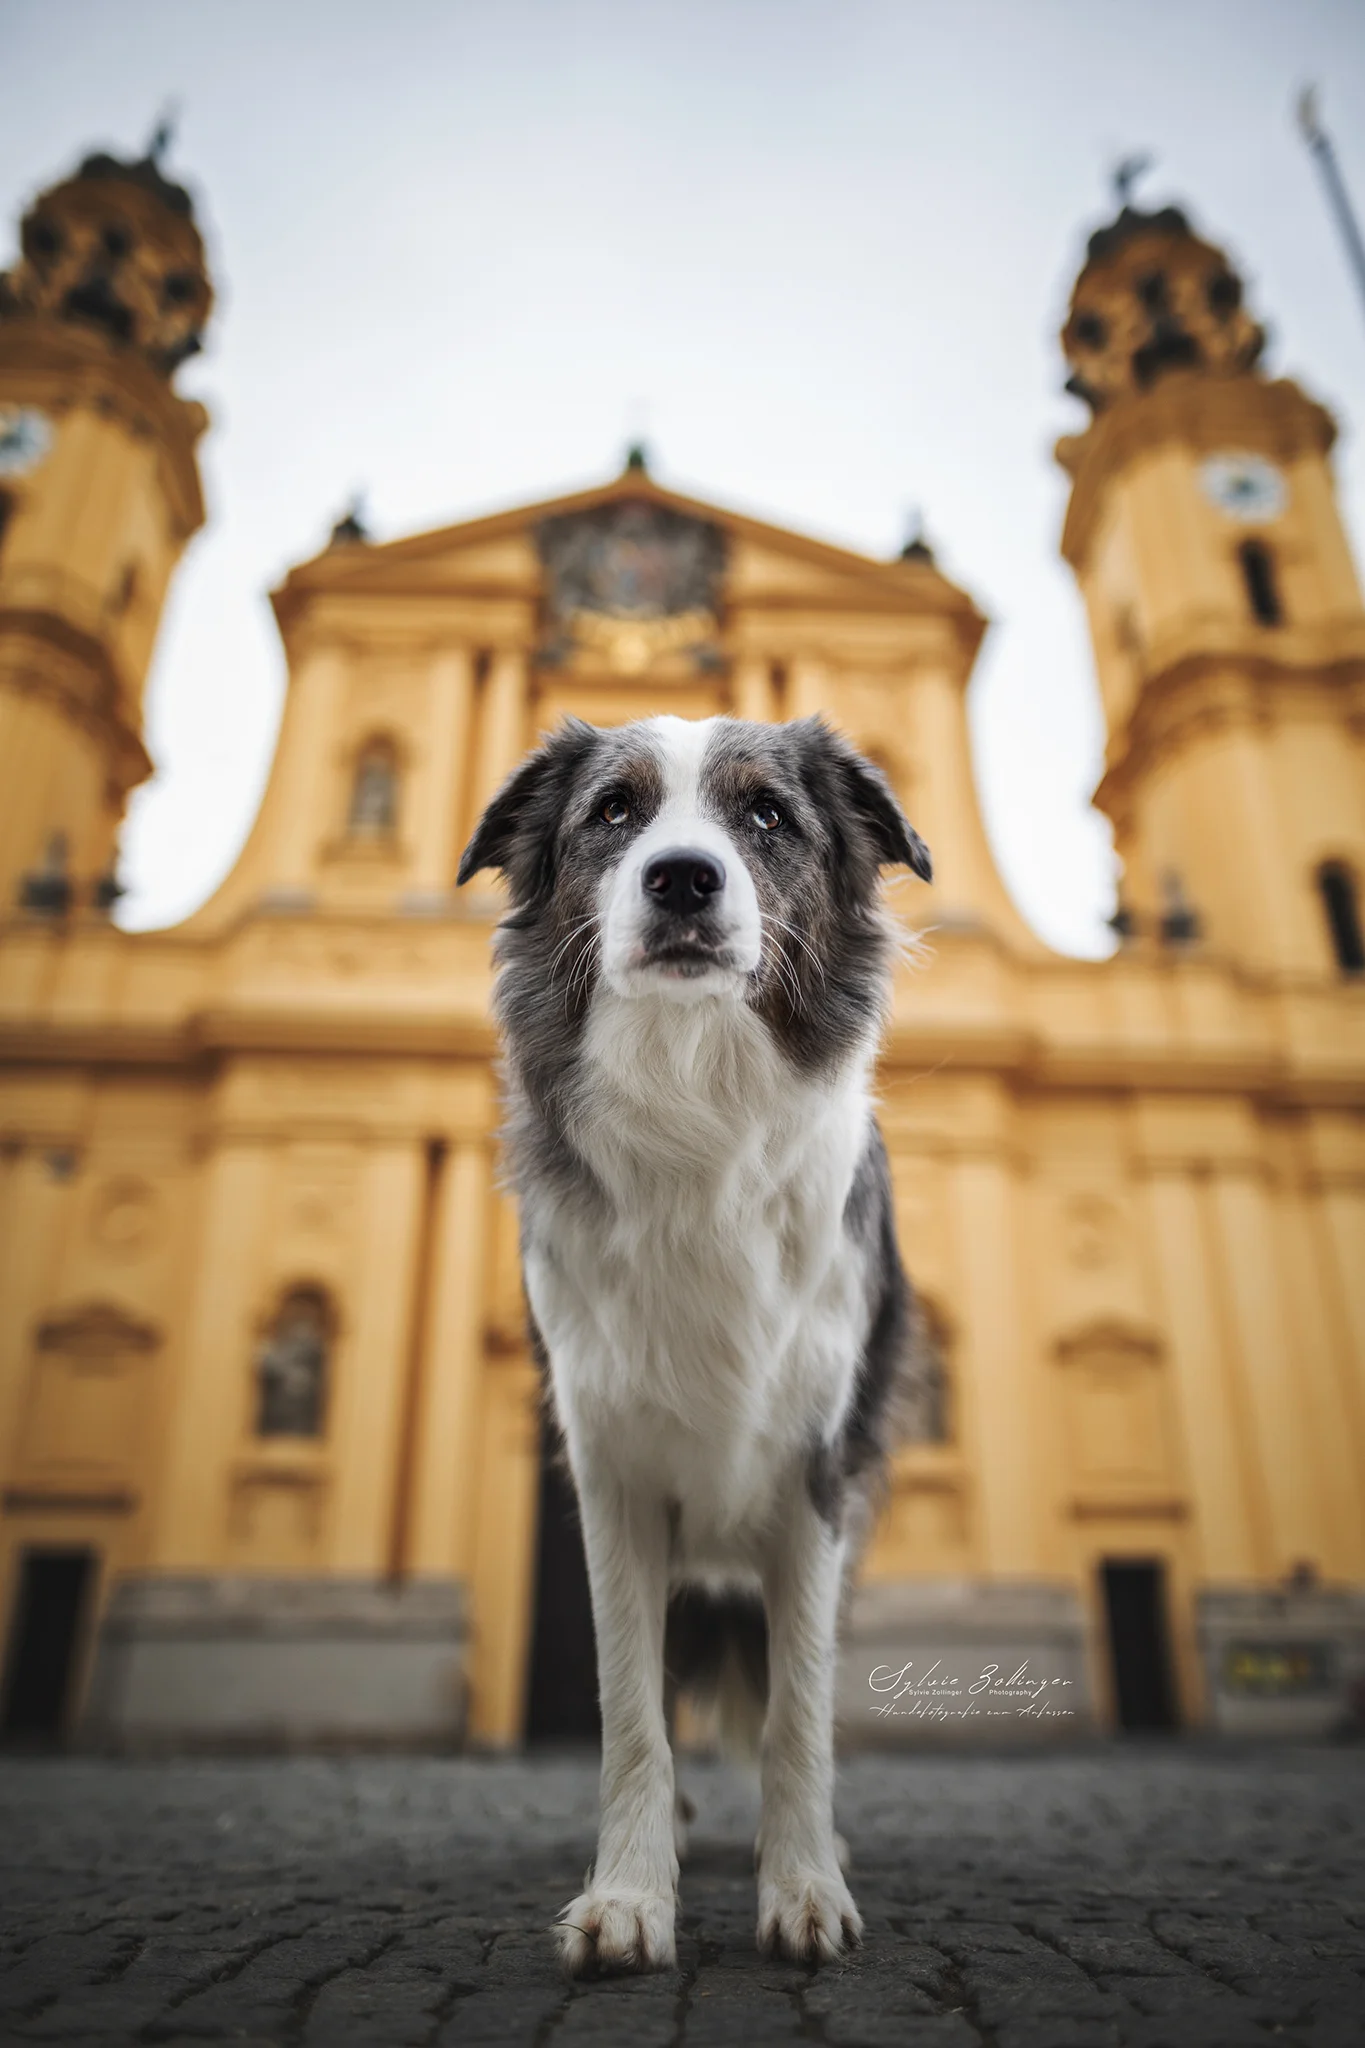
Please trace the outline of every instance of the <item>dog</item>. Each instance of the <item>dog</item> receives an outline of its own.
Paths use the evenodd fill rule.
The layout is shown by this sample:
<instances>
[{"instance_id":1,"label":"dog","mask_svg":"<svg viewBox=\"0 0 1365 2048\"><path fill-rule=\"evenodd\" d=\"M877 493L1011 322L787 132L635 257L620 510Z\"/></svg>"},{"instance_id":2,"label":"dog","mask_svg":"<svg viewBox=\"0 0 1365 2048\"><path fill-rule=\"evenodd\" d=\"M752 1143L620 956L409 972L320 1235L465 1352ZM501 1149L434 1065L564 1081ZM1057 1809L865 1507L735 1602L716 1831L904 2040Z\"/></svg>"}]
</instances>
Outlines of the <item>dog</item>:
<instances>
[{"instance_id":1,"label":"dog","mask_svg":"<svg viewBox=\"0 0 1365 2048\"><path fill-rule=\"evenodd\" d=\"M880 869L899 864L930 880L931 859L881 771L818 718L776 725L660 716L608 730L571 719L528 756L492 799L462 856L459 883L488 868L505 876L512 904L496 935L495 1009L505 1048L506 1150L521 1217L523 1271L534 1347L545 1368L579 1503L596 1635L602 1726L601 1810L597 1861L555 1930L569 1975L672 1968L678 1864L666 1691L698 1685L749 1694L762 1718L758 1947L800 1962L831 1961L862 1935L833 1826L834 1657L842 1589L867 1523L898 1397L913 1381L912 1297L898 1253L887 1159L869 1090L889 997L897 932L881 898Z\"/></svg>"}]
</instances>

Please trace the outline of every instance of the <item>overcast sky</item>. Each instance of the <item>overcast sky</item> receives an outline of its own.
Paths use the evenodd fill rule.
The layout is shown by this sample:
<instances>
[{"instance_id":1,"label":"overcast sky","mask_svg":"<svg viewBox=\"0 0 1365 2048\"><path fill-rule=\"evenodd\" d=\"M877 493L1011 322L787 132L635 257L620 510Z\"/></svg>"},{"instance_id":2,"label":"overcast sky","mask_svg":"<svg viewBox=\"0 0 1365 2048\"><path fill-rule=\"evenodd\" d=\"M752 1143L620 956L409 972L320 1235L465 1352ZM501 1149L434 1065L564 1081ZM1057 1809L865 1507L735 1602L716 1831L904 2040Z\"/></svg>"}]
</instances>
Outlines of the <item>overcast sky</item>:
<instances>
[{"instance_id":1,"label":"overcast sky","mask_svg":"<svg viewBox=\"0 0 1365 2048\"><path fill-rule=\"evenodd\" d=\"M1272 335L1270 362L1331 404L1343 427L1337 467L1352 534L1365 530L1365 321L1290 109L1299 83L1317 79L1347 178L1365 209L1365 7L1357 0L942 0L594 0L386 0L174 0L0 0L0 201L10 219L93 144L139 151L167 99L182 109L169 169L193 187L220 297L207 351L180 379L214 414L203 455L209 516L176 581L154 667L148 725L158 778L135 797L124 843L128 924L164 924L190 911L232 863L260 797L280 711L284 666L264 593L320 544L351 491L363 486L375 535L387 539L588 484L615 472L627 439L643 432L664 483L881 556L895 551L917 506L944 565L993 619L972 687L971 715L983 809L1007 882L1043 936L1068 951L1106 951L1114 874L1106 826L1088 808L1103 741L1079 596L1056 551L1064 497L1050 444L1085 416L1063 393L1056 334L1089 229L1111 214L1108 168L1136 148L1156 157L1141 201L1179 200L1240 266Z\"/></svg>"}]
</instances>

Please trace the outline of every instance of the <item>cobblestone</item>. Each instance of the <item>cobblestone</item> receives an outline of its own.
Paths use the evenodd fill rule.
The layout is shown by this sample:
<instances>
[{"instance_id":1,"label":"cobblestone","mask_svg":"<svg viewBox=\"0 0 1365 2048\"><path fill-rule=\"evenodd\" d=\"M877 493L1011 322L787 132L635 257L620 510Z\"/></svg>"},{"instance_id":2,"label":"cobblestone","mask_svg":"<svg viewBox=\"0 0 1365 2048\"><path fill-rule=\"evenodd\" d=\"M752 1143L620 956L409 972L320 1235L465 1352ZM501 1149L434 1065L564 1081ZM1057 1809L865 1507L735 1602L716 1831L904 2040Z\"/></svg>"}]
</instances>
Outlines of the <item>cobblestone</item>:
<instances>
[{"instance_id":1,"label":"cobblestone","mask_svg":"<svg viewBox=\"0 0 1365 2048\"><path fill-rule=\"evenodd\" d=\"M815 1972L763 1960L753 1951L755 1791L746 1777L710 1763L682 1767L699 1814L682 1888L678 1971L659 1978L569 1986L558 1976L547 1927L577 1887L592 1852L596 1788L593 1758L112 1762L86 1759L0 1761L0 2048L194 2048L229 2040L239 2048L764 2048L784 2042L870 2048L1365 2048L1365 1751L1347 1748L1230 1751L1175 1743L1031 1756L852 1758L841 1767L840 1825L849 1840L867 1940L844 1967Z\"/></svg>"}]
</instances>

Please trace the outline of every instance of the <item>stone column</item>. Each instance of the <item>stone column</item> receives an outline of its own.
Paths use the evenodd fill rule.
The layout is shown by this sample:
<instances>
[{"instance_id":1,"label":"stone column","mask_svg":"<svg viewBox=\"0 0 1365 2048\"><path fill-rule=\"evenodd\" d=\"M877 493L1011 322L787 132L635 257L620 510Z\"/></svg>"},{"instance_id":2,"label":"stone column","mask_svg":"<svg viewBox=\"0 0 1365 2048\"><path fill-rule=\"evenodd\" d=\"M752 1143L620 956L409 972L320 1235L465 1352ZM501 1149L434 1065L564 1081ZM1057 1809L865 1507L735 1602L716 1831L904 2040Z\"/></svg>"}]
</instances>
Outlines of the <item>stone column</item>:
<instances>
[{"instance_id":1,"label":"stone column","mask_svg":"<svg viewBox=\"0 0 1365 2048\"><path fill-rule=\"evenodd\" d=\"M331 1526L331 1563L335 1570L378 1576L388 1568L407 1370L412 1348L421 1239L421 1211L426 1178L425 1148L417 1139L403 1138L376 1143L367 1162L363 1252L348 1309L350 1324L338 1348L334 1416L329 1432L335 1463Z\"/></svg>"},{"instance_id":2,"label":"stone column","mask_svg":"<svg viewBox=\"0 0 1365 2048\"><path fill-rule=\"evenodd\" d=\"M473 662L468 648L451 648L440 651L432 660L428 676L428 715L426 732L422 813L413 830L412 886L418 891L443 892L452 886L461 848L456 839L460 825L460 793L466 782L466 764L471 735L473 684Z\"/></svg>"},{"instance_id":3,"label":"stone column","mask_svg":"<svg viewBox=\"0 0 1365 2048\"><path fill-rule=\"evenodd\" d=\"M522 649L502 650L495 655L484 688L479 726L473 790L472 814L466 824L470 832L491 796L523 755L526 746L527 670L525 653Z\"/></svg>"},{"instance_id":4,"label":"stone column","mask_svg":"<svg viewBox=\"0 0 1365 2048\"><path fill-rule=\"evenodd\" d=\"M485 1378L479 1435L479 1535L473 1563L473 1610L476 1645L470 1706L470 1732L476 1741L498 1747L515 1744L522 1732L533 1601L540 1446L540 1386L537 1368L526 1358L504 1357L491 1364Z\"/></svg>"},{"instance_id":5,"label":"stone column","mask_svg":"<svg viewBox=\"0 0 1365 2048\"><path fill-rule=\"evenodd\" d=\"M1248 1426L1221 1331L1196 1183L1178 1164L1162 1165L1148 1175L1147 1198L1164 1312L1184 1456L1194 1496L1194 1527L1201 1576L1208 1581L1238 1582L1265 1572L1270 1564L1263 1485L1256 1446Z\"/></svg>"},{"instance_id":6,"label":"stone column","mask_svg":"<svg viewBox=\"0 0 1365 2048\"><path fill-rule=\"evenodd\" d=\"M771 665L766 659L747 655L736 664L733 677L733 714L736 718L756 722L770 722L776 715L772 682Z\"/></svg>"},{"instance_id":7,"label":"stone column","mask_svg":"<svg viewBox=\"0 0 1365 2048\"><path fill-rule=\"evenodd\" d=\"M1365 1432L1362 1428L1362 1386L1353 1383L1331 1286L1323 1287L1315 1244L1314 1192L1297 1173L1279 1184L1272 1197L1271 1224L1282 1262L1290 1354L1297 1362L1296 1381L1329 1544L1321 1561L1324 1577L1337 1582L1357 1580L1365 1573Z\"/></svg>"},{"instance_id":8,"label":"stone column","mask_svg":"<svg viewBox=\"0 0 1365 2048\"><path fill-rule=\"evenodd\" d=\"M788 665L786 716L790 719L798 719L821 713L832 717L834 709L827 665L817 658L799 657Z\"/></svg>"},{"instance_id":9,"label":"stone column","mask_svg":"<svg viewBox=\"0 0 1365 2048\"><path fill-rule=\"evenodd\" d=\"M1238 1398L1245 1403L1258 1449L1269 1519L1269 1566L1278 1576L1300 1559L1322 1560L1326 1530L1305 1421L1297 1364L1290 1349L1278 1248L1269 1222L1266 1191L1257 1173L1233 1167L1216 1170L1207 1189L1213 1240L1229 1344L1240 1365Z\"/></svg>"},{"instance_id":10,"label":"stone column","mask_svg":"<svg viewBox=\"0 0 1365 2048\"><path fill-rule=\"evenodd\" d=\"M271 1160L265 1141L225 1142L205 1162L200 1231L192 1265L196 1277L181 1348L167 1361L177 1384L168 1430L160 1511L152 1534L150 1564L157 1569L180 1572L220 1570L226 1547L229 1467L242 1442L252 1399L253 1315L257 1308Z\"/></svg>"},{"instance_id":11,"label":"stone column","mask_svg":"<svg viewBox=\"0 0 1365 2048\"><path fill-rule=\"evenodd\" d=\"M996 1577L1036 1576L1044 1564L1037 1532L1049 1505L1039 1497L1044 1474L1032 1440L1039 1415L1038 1363L1032 1345L1018 1262L1018 1199L1013 1166L1007 1157L982 1151L959 1159L952 1170L962 1268L961 1381L970 1392L967 1422L977 1475L982 1558L987 1572Z\"/></svg>"},{"instance_id":12,"label":"stone column","mask_svg":"<svg viewBox=\"0 0 1365 2048\"><path fill-rule=\"evenodd\" d=\"M1355 1369L1354 1378L1357 1401L1365 1395L1365 1188L1360 1177L1342 1173L1322 1178L1318 1195L1320 1262L1337 1299Z\"/></svg>"},{"instance_id":13,"label":"stone column","mask_svg":"<svg viewBox=\"0 0 1365 2048\"><path fill-rule=\"evenodd\" d=\"M1307 1134L1309 1156L1300 1199L1305 1247L1303 1280L1323 1323L1324 1365L1323 1403L1328 1421L1342 1439L1338 1455L1352 1464L1351 1504L1357 1516L1365 1499L1365 1153L1355 1120L1348 1115L1327 1113L1311 1118ZM1343 1575L1358 1580L1365 1578L1365 1555L1357 1549L1354 1565Z\"/></svg>"},{"instance_id":14,"label":"stone column","mask_svg":"<svg viewBox=\"0 0 1365 2048\"><path fill-rule=\"evenodd\" d=\"M472 1570L479 1466L480 1402L492 1162L484 1138L457 1142L447 1159L432 1236L431 1286L417 1398L406 1545L401 1565L410 1574L467 1578Z\"/></svg>"}]
</instances>

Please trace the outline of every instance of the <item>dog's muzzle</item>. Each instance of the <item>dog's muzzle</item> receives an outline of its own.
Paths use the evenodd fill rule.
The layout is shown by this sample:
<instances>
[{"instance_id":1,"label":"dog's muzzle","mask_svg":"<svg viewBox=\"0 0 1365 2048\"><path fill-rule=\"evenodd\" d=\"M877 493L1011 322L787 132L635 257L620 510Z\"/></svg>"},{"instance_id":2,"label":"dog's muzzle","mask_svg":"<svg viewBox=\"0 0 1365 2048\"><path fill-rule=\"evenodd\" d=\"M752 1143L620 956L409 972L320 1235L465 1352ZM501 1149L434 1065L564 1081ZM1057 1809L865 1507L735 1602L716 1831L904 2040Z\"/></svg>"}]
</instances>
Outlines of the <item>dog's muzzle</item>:
<instances>
[{"instance_id":1,"label":"dog's muzzle","mask_svg":"<svg viewBox=\"0 0 1365 2048\"><path fill-rule=\"evenodd\" d=\"M713 967L729 963L724 921L726 870L718 855L696 847L678 847L651 856L641 871L640 886L646 905L643 945L645 962L690 978Z\"/></svg>"}]
</instances>

